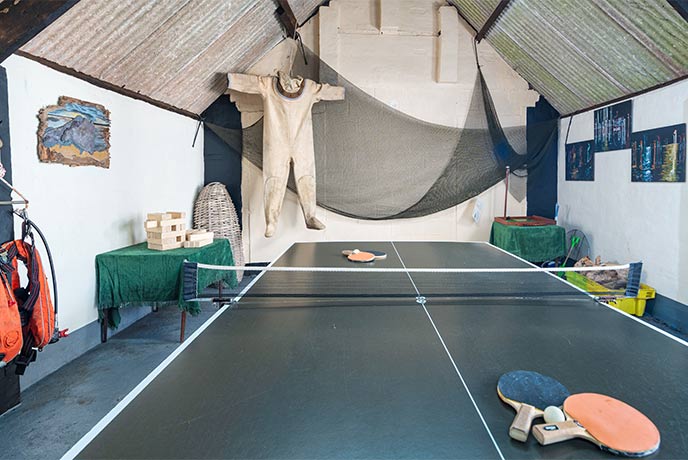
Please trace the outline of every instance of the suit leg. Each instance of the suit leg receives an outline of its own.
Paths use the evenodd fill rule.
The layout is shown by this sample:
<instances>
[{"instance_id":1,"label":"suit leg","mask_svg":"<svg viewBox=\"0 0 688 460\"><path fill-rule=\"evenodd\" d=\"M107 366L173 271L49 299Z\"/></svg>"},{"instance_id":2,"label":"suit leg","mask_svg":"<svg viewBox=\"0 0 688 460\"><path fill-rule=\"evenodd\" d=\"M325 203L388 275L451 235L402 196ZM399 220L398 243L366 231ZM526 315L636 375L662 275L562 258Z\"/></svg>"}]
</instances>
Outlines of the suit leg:
<instances>
[{"instance_id":1,"label":"suit leg","mask_svg":"<svg viewBox=\"0 0 688 460\"><path fill-rule=\"evenodd\" d=\"M316 218L316 181L314 176L300 176L296 182L298 195L307 228L318 230L323 230L326 226Z\"/></svg>"}]
</instances>

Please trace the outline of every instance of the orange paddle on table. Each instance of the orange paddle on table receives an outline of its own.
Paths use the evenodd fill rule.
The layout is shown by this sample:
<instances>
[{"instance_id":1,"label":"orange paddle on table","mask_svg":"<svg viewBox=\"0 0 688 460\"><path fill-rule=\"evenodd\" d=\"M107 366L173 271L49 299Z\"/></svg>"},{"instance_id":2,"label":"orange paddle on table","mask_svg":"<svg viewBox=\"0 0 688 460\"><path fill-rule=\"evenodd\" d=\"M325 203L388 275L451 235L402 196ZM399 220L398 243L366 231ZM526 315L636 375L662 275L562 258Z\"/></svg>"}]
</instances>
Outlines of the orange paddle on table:
<instances>
[{"instance_id":1,"label":"orange paddle on table","mask_svg":"<svg viewBox=\"0 0 688 460\"><path fill-rule=\"evenodd\" d=\"M382 260L386 259L387 255L386 253L382 251L372 250L364 249L366 250L357 250L359 249L350 250L346 249L348 250L342 250L342 255L346 256L347 257L355 253L369 253L373 255L374 256L374 260Z\"/></svg>"},{"instance_id":2,"label":"orange paddle on table","mask_svg":"<svg viewBox=\"0 0 688 460\"><path fill-rule=\"evenodd\" d=\"M355 249L347 256L348 260L354 262L362 262L364 263L369 262L373 262L375 259L375 255L371 253L357 250Z\"/></svg>"},{"instance_id":3,"label":"orange paddle on table","mask_svg":"<svg viewBox=\"0 0 688 460\"><path fill-rule=\"evenodd\" d=\"M567 421L548 424L541 424L533 427L533 434L540 444L546 445L577 438L582 438L597 445L602 450L618 455L630 457L641 457L653 454L660 446L660 434L653 422L635 408L623 402L608 396L594 393L583 393L570 396L564 401L563 410L567 417Z\"/></svg>"}]
</instances>

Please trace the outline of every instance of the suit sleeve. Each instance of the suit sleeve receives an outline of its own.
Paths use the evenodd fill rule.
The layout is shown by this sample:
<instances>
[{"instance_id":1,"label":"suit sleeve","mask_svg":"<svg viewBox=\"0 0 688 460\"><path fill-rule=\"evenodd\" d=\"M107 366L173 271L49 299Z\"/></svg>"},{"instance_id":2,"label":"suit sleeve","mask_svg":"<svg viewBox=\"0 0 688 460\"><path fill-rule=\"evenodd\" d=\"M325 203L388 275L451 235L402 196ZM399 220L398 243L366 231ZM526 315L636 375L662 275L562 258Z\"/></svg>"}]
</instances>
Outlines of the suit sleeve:
<instances>
[{"instance_id":1,"label":"suit sleeve","mask_svg":"<svg viewBox=\"0 0 688 460\"><path fill-rule=\"evenodd\" d=\"M316 86L315 97L316 101L325 100L343 100L345 97L345 88L338 86L332 86L328 84L323 84L317 83Z\"/></svg>"},{"instance_id":2,"label":"suit sleeve","mask_svg":"<svg viewBox=\"0 0 688 460\"><path fill-rule=\"evenodd\" d=\"M262 94L265 87L264 77L254 75L234 73L227 73L228 81L228 89L244 93L253 94Z\"/></svg>"}]
</instances>

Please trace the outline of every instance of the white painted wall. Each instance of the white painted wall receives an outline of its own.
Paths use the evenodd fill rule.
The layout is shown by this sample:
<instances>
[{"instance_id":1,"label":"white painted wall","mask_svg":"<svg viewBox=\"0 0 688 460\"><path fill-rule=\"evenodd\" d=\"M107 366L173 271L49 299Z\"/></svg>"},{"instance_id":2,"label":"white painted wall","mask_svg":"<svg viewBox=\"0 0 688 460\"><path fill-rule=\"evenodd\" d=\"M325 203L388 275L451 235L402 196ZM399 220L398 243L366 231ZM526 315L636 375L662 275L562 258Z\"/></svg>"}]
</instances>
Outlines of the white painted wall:
<instances>
[{"instance_id":1,"label":"white painted wall","mask_svg":"<svg viewBox=\"0 0 688 460\"><path fill-rule=\"evenodd\" d=\"M603 259L621 262L643 261L643 280L664 295L681 302L688 303L688 236L688 183L631 183L631 164L630 149L595 153L595 182L565 181L565 144L570 117L560 120L558 175L558 201L560 205L559 222L568 229L576 228L582 230L589 239L592 254L601 255ZM633 98L632 125L634 132L688 122L688 80ZM572 117L568 143L593 139L593 110Z\"/></svg>"},{"instance_id":2,"label":"white painted wall","mask_svg":"<svg viewBox=\"0 0 688 460\"><path fill-rule=\"evenodd\" d=\"M332 0L328 7L321 7L318 15L302 27L301 33L307 46L347 79L376 98L397 109L421 120L454 127L464 126L477 71L472 48L472 33L467 25L460 21L453 8L439 10L447 2L436 0ZM243 178L244 246L247 252L247 260L258 261L271 260L295 241L378 240L488 240L493 215L501 215L503 208L504 186L500 184L473 199L453 208L423 218L383 221L369 221L350 219L322 209L318 209L318 216L328 227L323 231L312 231L305 228L296 196L291 191L287 193L276 235L269 239L264 238L263 190L261 171L245 160ZM503 126L525 126L526 107L534 105L538 96L494 51L485 41L478 46L481 62ZM277 48L248 72L262 75L275 69L284 60L274 56L281 51ZM520 203L510 197L509 209L511 215L525 215L525 200ZM473 221L472 214L477 199L483 202L482 217L478 224ZM251 123L256 118L242 113L242 121ZM438 37L441 26L443 34Z\"/></svg>"},{"instance_id":3,"label":"white painted wall","mask_svg":"<svg viewBox=\"0 0 688 460\"><path fill-rule=\"evenodd\" d=\"M194 199L203 181L203 139L201 130L195 149L191 147L196 127L194 120L94 86L21 57L12 56L2 63L8 74L13 183L30 201L30 216L47 236L55 259L59 285L60 327L73 331L97 319L95 271L95 254L144 241L143 221L147 212L174 210L191 211ZM109 169L93 167L69 167L64 165L39 163L37 153L37 115L40 108L57 103L58 97L63 95L104 105L111 113L111 165Z\"/></svg>"}]
</instances>

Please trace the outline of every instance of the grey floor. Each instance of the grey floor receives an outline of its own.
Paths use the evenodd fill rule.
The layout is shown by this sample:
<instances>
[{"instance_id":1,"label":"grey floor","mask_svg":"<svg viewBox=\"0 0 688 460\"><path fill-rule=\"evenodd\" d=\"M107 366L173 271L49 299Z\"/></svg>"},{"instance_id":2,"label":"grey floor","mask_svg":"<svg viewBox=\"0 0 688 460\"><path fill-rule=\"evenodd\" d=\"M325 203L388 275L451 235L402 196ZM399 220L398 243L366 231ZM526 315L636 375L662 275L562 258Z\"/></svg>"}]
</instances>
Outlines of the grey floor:
<instances>
[{"instance_id":1,"label":"grey floor","mask_svg":"<svg viewBox=\"0 0 688 460\"><path fill-rule=\"evenodd\" d=\"M22 393L22 404L0 417L0 459L34 459L59 458L179 345L179 312L174 308L167 308L146 316L125 330L111 337L107 343L98 346L32 386ZM187 338L217 310L209 306L197 317L189 316L187 322ZM672 330L651 317L644 317L647 321L686 340L688 336Z\"/></svg>"},{"instance_id":2,"label":"grey floor","mask_svg":"<svg viewBox=\"0 0 688 460\"><path fill-rule=\"evenodd\" d=\"M646 315L641 318L648 323L673 335L683 340L688 342L688 331L675 329L664 321L658 318L652 316Z\"/></svg>"},{"instance_id":3,"label":"grey floor","mask_svg":"<svg viewBox=\"0 0 688 460\"><path fill-rule=\"evenodd\" d=\"M22 395L22 401L20 405L0 417L0 459L54 459L60 457L179 345L179 311L175 308L166 308L146 316L125 330L111 337L107 342L96 347L30 387ZM210 317L217 309L209 306L197 317L187 316L187 337Z\"/></svg>"}]
</instances>

